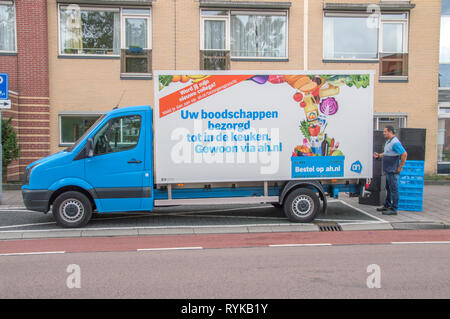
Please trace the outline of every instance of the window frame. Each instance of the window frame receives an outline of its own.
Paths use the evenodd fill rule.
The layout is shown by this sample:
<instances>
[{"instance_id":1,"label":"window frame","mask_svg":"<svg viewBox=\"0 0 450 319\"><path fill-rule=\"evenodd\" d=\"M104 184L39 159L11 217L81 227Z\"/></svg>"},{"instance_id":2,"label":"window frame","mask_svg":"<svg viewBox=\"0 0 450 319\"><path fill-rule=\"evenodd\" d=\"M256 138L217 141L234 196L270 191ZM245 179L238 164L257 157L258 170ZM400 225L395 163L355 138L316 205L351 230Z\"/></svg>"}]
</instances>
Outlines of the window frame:
<instances>
[{"instance_id":1,"label":"window frame","mask_svg":"<svg viewBox=\"0 0 450 319\"><path fill-rule=\"evenodd\" d=\"M17 23L16 6L14 1L0 1L0 5L11 6L13 7L14 11L14 50L0 50L0 54L16 54L18 53L17 32Z\"/></svg>"},{"instance_id":2,"label":"window frame","mask_svg":"<svg viewBox=\"0 0 450 319\"><path fill-rule=\"evenodd\" d=\"M443 103L439 103L438 121L441 120L445 120L450 119L450 104L445 102ZM441 164L450 164L450 161L443 161L439 160L440 155L439 152L439 148L438 150L438 156L437 161L438 165ZM437 141L439 142L439 123L437 129L438 131L437 135L438 133ZM437 143L438 148L439 146L441 144ZM448 111L448 112L445 111L449 110Z\"/></svg>"},{"instance_id":3,"label":"window frame","mask_svg":"<svg viewBox=\"0 0 450 319\"><path fill-rule=\"evenodd\" d=\"M242 61L263 61L268 60L275 61L277 60L284 61L289 59L289 10L285 9L281 10L270 9L272 10L244 9L221 9L207 8L209 9L200 8L200 50L206 50L204 47L204 20L226 21L226 50L207 50L210 51L230 51L230 59ZM285 56L279 57L268 56L264 57L253 57L237 56L231 55L231 17L233 14L248 15L257 15L280 16L286 17L285 34ZM202 14L203 11L226 11L228 15L214 15Z\"/></svg>"},{"instance_id":4,"label":"window frame","mask_svg":"<svg viewBox=\"0 0 450 319\"><path fill-rule=\"evenodd\" d=\"M120 115L109 119L104 125L99 128L92 138L94 142L94 152L93 157L111 154L119 153L132 150L136 148L139 144L141 140L141 136L143 125L143 119L142 115L138 114L133 114L129 115ZM95 154L95 138L98 133L106 126L108 125L107 131L111 131L111 125L112 121L123 118L127 118L125 117L138 117L140 121L139 135L138 138L137 143L131 148L114 152L109 152L97 154Z\"/></svg>"},{"instance_id":5,"label":"window frame","mask_svg":"<svg viewBox=\"0 0 450 319\"><path fill-rule=\"evenodd\" d=\"M98 112L94 112L90 113L86 112L72 112L68 113L60 113L58 114L59 134L59 146L62 147L66 147L74 145L77 141L71 142L63 142L62 139L62 117L68 117L84 119L85 118L90 118L94 119L95 118L96 120L101 117L105 113Z\"/></svg>"},{"instance_id":6,"label":"window frame","mask_svg":"<svg viewBox=\"0 0 450 319\"><path fill-rule=\"evenodd\" d=\"M119 54L89 54L83 53L71 54L62 52L61 33L61 9L70 6L66 4L58 4L57 20L58 22L58 56L63 57L90 58L107 58L120 59L121 55L120 51L124 49L125 39L125 27L124 23L125 21L124 17L143 17L148 18L147 43L149 47L145 50L151 50L152 46L152 7L134 7L112 6L108 6L86 5L79 6L81 10L85 9L87 10L108 11L119 12L120 18L120 31L119 50ZM144 9L149 10L149 14L147 15L132 14L128 13L123 13L123 9Z\"/></svg>"},{"instance_id":7,"label":"window frame","mask_svg":"<svg viewBox=\"0 0 450 319\"><path fill-rule=\"evenodd\" d=\"M231 29L230 16L228 13L228 16L203 16L201 17L200 28L200 50L217 51L230 51L231 35ZM224 21L225 23L225 49L205 49L205 29L204 31L205 25L205 21Z\"/></svg>"},{"instance_id":8,"label":"window frame","mask_svg":"<svg viewBox=\"0 0 450 319\"><path fill-rule=\"evenodd\" d=\"M403 25L404 36L402 48L403 48L403 54L408 54L409 44L409 31L410 13L407 11L396 12L388 11L383 11L375 13L363 12L352 12L348 11L336 12L323 11L323 24L322 22L323 29L322 35L323 39L323 44L322 53L323 61L340 62L350 62L348 63L356 62L381 63L381 54L390 52L382 52L383 44L383 23L402 23ZM368 18L373 15L376 15L378 19L377 55L378 57L375 59L366 58L368 59L331 58L325 57L325 17L366 17ZM406 18L402 19L395 19L383 20L383 15L387 15L389 14L406 14ZM405 77L403 76L389 76L385 78L391 78L395 79Z\"/></svg>"},{"instance_id":9,"label":"window frame","mask_svg":"<svg viewBox=\"0 0 450 319\"><path fill-rule=\"evenodd\" d=\"M374 116L374 121L376 121L375 125L374 126L374 130L379 130L380 119L385 118L401 119L403 126L398 127L401 128L407 128L407 123L408 115L405 113L375 113Z\"/></svg>"},{"instance_id":10,"label":"window frame","mask_svg":"<svg viewBox=\"0 0 450 319\"><path fill-rule=\"evenodd\" d=\"M449 58L448 62L441 62L439 56L439 65L450 65L450 60ZM439 90L450 90L450 86L439 86ZM441 15L441 25L442 23L442 18L445 17L449 18L450 20L450 13L446 13ZM441 37L442 35L442 27L441 29ZM439 72L440 74L440 69ZM440 49L441 51L441 48Z\"/></svg>"},{"instance_id":11,"label":"window frame","mask_svg":"<svg viewBox=\"0 0 450 319\"><path fill-rule=\"evenodd\" d=\"M379 54L379 48L380 26L380 19L381 21L380 15L377 14L378 18L377 42L377 58L333 58L325 57L325 18L327 17L354 18L358 17L363 18L368 18L373 14L365 12L344 12L346 11L338 12L331 12L323 11L323 18L322 25L323 29L322 34L323 41L322 54L323 61L330 62L328 61L337 62L348 63L355 62L359 62L378 63L380 59Z\"/></svg>"},{"instance_id":12,"label":"window frame","mask_svg":"<svg viewBox=\"0 0 450 319\"><path fill-rule=\"evenodd\" d=\"M124 13L123 10L130 9L136 9L138 8L134 8L122 7L120 11L121 17L120 16L121 24L121 31L120 29L121 36L120 43L121 41L120 49L128 49L126 46L126 19L129 18L143 19L147 20L147 47L141 49L147 50L151 50L152 48L152 35L151 37L152 31L152 12L150 7L149 9L149 13L144 15L145 14L138 14Z\"/></svg>"}]
</instances>

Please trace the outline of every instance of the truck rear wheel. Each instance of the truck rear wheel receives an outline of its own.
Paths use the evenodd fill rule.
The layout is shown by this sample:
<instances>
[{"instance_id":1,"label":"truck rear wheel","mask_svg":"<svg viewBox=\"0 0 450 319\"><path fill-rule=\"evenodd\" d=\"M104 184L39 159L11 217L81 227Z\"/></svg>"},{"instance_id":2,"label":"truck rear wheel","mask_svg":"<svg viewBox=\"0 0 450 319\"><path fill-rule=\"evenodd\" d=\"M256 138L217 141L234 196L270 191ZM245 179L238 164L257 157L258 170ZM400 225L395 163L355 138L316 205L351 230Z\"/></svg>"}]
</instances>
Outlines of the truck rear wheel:
<instances>
[{"instance_id":1,"label":"truck rear wheel","mask_svg":"<svg viewBox=\"0 0 450 319\"><path fill-rule=\"evenodd\" d=\"M74 228L81 227L87 224L91 218L92 214L92 206L90 200L83 194L79 192L75 191L68 191L58 196L54 202L52 210L53 211L53 215L57 223L62 226L68 228Z\"/></svg>"},{"instance_id":2,"label":"truck rear wheel","mask_svg":"<svg viewBox=\"0 0 450 319\"><path fill-rule=\"evenodd\" d=\"M320 209L320 202L316 192L308 188L299 188L292 191L287 197L284 203L283 208L286 216L290 221L303 223L310 222L315 218Z\"/></svg>"}]
</instances>

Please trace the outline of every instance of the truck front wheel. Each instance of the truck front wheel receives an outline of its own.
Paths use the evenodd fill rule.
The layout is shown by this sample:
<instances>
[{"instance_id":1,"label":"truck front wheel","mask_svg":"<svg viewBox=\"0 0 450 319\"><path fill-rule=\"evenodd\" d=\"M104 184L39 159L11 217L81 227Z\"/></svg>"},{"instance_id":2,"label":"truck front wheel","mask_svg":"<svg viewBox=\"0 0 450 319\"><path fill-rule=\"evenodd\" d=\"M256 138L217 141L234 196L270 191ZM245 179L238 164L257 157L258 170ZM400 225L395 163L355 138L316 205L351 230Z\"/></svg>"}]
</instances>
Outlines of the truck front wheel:
<instances>
[{"instance_id":1,"label":"truck front wheel","mask_svg":"<svg viewBox=\"0 0 450 319\"><path fill-rule=\"evenodd\" d=\"M92 214L92 206L90 200L83 194L79 192L75 191L70 191L63 193L57 197L53 204L53 208L52 209L54 217L57 223L62 226L68 228L74 228L81 227L87 224L91 218Z\"/></svg>"},{"instance_id":2,"label":"truck front wheel","mask_svg":"<svg viewBox=\"0 0 450 319\"><path fill-rule=\"evenodd\" d=\"M299 222L303 223L310 222L315 218L320 209L320 202L316 192L308 188L299 188L292 191L287 197L284 203L283 207L285 214L290 221L295 222Z\"/></svg>"}]
</instances>

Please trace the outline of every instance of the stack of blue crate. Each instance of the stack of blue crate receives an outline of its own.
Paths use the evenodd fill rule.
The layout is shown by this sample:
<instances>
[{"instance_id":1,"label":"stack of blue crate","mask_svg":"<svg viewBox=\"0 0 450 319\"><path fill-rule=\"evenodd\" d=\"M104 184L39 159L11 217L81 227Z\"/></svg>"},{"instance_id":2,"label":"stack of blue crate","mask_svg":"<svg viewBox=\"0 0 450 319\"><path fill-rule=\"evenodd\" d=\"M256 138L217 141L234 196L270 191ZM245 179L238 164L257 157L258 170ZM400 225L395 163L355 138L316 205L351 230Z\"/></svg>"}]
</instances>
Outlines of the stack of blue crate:
<instances>
[{"instance_id":1,"label":"stack of blue crate","mask_svg":"<svg viewBox=\"0 0 450 319\"><path fill-rule=\"evenodd\" d=\"M421 212L423 208L423 200L424 178L424 161L417 161L407 160L404 165L399 177L399 205L398 209L406 211L416 211Z\"/></svg>"}]
</instances>

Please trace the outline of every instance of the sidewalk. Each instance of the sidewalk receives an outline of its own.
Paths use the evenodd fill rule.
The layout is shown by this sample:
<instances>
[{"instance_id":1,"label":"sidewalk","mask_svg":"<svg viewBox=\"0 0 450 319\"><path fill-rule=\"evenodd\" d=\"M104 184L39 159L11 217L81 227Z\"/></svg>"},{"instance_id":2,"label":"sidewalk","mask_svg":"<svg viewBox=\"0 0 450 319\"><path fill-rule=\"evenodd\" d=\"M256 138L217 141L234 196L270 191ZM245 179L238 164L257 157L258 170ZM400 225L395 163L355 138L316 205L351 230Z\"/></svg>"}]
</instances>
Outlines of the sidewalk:
<instances>
[{"instance_id":1,"label":"sidewalk","mask_svg":"<svg viewBox=\"0 0 450 319\"><path fill-rule=\"evenodd\" d=\"M398 216L388 216L376 211L377 206L362 205L358 204L358 198L350 198L344 195L341 199L355 207L360 209L372 215L390 223L393 229L415 229L450 228L450 184L444 185L425 185L424 188L423 212L401 211L400 210Z\"/></svg>"},{"instance_id":2,"label":"sidewalk","mask_svg":"<svg viewBox=\"0 0 450 319\"><path fill-rule=\"evenodd\" d=\"M384 216L381 212L377 212L375 206L361 205L358 202L358 198L351 198L344 194L341 196L341 200L360 210L389 223L393 229L411 229L450 228L450 185L425 185L424 190L424 198L423 211L419 212L399 211L398 216ZM11 209L24 208L21 192L20 190L4 190L3 193L2 203L0 209L4 210ZM352 225L352 227L346 227L345 230L358 230L358 225Z\"/></svg>"}]
</instances>

